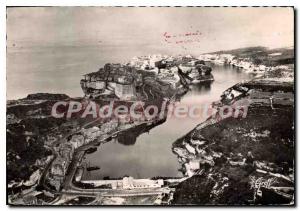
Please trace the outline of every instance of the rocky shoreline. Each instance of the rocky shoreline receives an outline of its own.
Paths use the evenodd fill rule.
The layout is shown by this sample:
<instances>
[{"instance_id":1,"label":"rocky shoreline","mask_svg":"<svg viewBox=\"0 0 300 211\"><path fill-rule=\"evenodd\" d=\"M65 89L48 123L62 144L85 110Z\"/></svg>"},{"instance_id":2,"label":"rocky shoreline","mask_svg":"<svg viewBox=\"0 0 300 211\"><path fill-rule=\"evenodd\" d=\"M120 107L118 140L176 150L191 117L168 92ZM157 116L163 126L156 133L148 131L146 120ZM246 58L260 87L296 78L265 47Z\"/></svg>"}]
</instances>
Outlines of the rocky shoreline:
<instances>
[{"instance_id":1,"label":"rocky shoreline","mask_svg":"<svg viewBox=\"0 0 300 211\"><path fill-rule=\"evenodd\" d=\"M281 78L271 73L247 82L238 84L225 91L221 97L220 102L215 103L217 112L186 135L173 143L173 150L178 156L179 161L182 165L182 170L189 178L177 186L172 204L222 205L271 204L285 204L294 205L294 157L295 153L294 144L294 83L293 78ZM232 115L224 118L220 115L221 107L229 106L246 100L249 104L246 116L240 115L236 118Z\"/></svg>"},{"instance_id":2,"label":"rocky shoreline","mask_svg":"<svg viewBox=\"0 0 300 211\"><path fill-rule=\"evenodd\" d=\"M216 111L213 115L190 132L174 142L172 149L178 158L183 174L189 178L177 184L170 204L224 205L267 204L287 204L292 205L294 201L294 157L295 153L294 144L294 70L288 66L270 68L259 72L259 77L251 81L239 83L224 91L219 101L213 104ZM50 194L49 200L55 197L49 192L41 191L38 182L43 176L41 171L48 171L46 166L50 167L49 162L53 156L53 146L61 140L68 139L64 134L73 134L75 147L68 151L63 145L57 147L61 157L67 157L67 163L71 162L73 152L79 145L78 141L81 134L76 133L88 120L80 120L78 116L69 120L63 119L56 119L51 116L51 108L55 102L62 100L72 100L80 102L89 101L89 98L101 100L116 99L122 101L143 100L149 104L160 104L163 99L177 97L185 93L189 85L195 83L214 80L210 68L200 60L189 57L176 58L160 56L160 57L135 58L129 65L109 64L95 73L89 74L80 82L86 97L73 99L63 94L55 94L39 93L30 95L26 98L7 102L7 141L9 152L7 153L10 179L8 178L10 196L21 199L21 204L27 204L25 195L29 192L44 197ZM106 68L120 76L115 79L101 78L101 74ZM27 161L26 155L34 150L37 154ZM60 183L62 183L68 169L65 164ZM242 106L240 110L235 109L237 104ZM228 110L232 109L230 115L225 114Z\"/></svg>"}]
</instances>

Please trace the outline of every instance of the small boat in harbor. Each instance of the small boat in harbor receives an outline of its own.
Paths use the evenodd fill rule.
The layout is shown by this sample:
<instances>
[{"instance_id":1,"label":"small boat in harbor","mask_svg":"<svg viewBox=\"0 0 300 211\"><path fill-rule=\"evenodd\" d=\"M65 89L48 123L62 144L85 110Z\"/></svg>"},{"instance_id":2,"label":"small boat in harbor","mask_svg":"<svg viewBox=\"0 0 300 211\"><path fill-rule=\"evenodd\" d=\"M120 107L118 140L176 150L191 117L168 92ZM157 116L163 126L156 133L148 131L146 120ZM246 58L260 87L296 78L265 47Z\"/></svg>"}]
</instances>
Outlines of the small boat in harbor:
<instances>
[{"instance_id":1,"label":"small boat in harbor","mask_svg":"<svg viewBox=\"0 0 300 211\"><path fill-rule=\"evenodd\" d=\"M92 167L87 167L87 171L91 171L98 170L101 168L97 166L90 166Z\"/></svg>"},{"instance_id":2,"label":"small boat in harbor","mask_svg":"<svg viewBox=\"0 0 300 211\"><path fill-rule=\"evenodd\" d=\"M90 154L94 152L97 151L97 147L91 147L85 151L87 152L85 153Z\"/></svg>"}]
</instances>

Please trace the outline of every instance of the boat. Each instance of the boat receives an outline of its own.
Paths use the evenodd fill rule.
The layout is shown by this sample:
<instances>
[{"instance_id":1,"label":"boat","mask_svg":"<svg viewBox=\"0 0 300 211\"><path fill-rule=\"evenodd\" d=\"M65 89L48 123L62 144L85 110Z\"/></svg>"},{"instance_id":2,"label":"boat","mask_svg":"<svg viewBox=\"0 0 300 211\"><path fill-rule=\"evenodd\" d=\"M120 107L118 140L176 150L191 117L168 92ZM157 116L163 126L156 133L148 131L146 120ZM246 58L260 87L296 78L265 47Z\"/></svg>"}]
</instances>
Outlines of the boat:
<instances>
[{"instance_id":1,"label":"boat","mask_svg":"<svg viewBox=\"0 0 300 211\"><path fill-rule=\"evenodd\" d=\"M98 170L101 168L97 166L90 166L92 167L87 167L87 171L91 171Z\"/></svg>"},{"instance_id":2,"label":"boat","mask_svg":"<svg viewBox=\"0 0 300 211\"><path fill-rule=\"evenodd\" d=\"M85 153L90 154L94 152L97 151L97 147L91 147L85 151L87 152Z\"/></svg>"}]
</instances>

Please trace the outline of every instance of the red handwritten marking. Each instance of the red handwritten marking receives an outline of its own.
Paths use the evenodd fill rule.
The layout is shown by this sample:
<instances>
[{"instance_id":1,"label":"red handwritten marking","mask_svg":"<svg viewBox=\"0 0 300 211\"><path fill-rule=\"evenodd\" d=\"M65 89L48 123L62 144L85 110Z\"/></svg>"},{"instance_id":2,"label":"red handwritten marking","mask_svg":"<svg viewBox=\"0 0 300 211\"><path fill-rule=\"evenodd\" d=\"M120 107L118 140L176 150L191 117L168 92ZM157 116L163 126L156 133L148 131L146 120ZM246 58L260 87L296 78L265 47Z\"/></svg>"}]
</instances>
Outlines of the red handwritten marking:
<instances>
[{"instance_id":1,"label":"red handwritten marking","mask_svg":"<svg viewBox=\"0 0 300 211\"><path fill-rule=\"evenodd\" d=\"M166 33L168 32L165 32L164 35L166 38L171 38L171 36Z\"/></svg>"},{"instance_id":2,"label":"red handwritten marking","mask_svg":"<svg viewBox=\"0 0 300 211\"><path fill-rule=\"evenodd\" d=\"M181 44L196 42L200 42L201 41L197 38L196 37L199 36L200 36L203 34L198 30L194 32L190 32L175 34L170 34L167 32L166 31L163 35L164 37L164 41L168 43ZM195 37L195 38L196 39L185 39L185 37ZM182 39L177 39L177 38L181 38Z\"/></svg>"}]
</instances>

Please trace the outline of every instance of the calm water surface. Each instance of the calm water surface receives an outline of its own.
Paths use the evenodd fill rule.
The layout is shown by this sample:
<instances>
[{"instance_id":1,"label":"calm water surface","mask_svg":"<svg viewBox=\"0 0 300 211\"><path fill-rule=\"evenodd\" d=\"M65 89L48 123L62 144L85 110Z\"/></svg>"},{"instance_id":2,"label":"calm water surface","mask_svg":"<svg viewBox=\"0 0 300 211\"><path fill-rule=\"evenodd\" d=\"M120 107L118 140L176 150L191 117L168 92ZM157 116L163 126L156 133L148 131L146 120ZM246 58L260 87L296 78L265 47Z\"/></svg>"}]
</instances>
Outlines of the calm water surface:
<instances>
[{"instance_id":1,"label":"calm water surface","mask_svg":"<svg viewBox=\"0 0 300 211\"><path fill-rule=\"evenodd\" d=\"M155 127L148 132L145 132L136 137L132 133L122 136L120 141L112 141L99 146L97 151L91 154L86 154L86 161L92 166L96 165L101 169L94 171L86 172L82 179L101 179L104 177L117 178L125 175L129 175L135 178L149 178L157 176L174 177L180 177L183 175L178 170L180 167L176 155L172 153L171 147L173 142L187 133L200 123L205 120L205 117L195 119L191 118L184 118L180 119L173 117L167 119L164 123ZM213 66L213 73L215 80L211 85L198 85L192 86L190 91L181 98L180 103L192 105L196 104L201 105L206 104L210 104L214 101L218 100L221 94L224 90L241 81L250 79L251 76L231 67L219 66Z\"/></svg>"},{"instance_id":2,"label":"calm water surface","mask_svg":"<svg viewBox=\"0 0 300 211\"><path fill-rule=\"evenodd\" d=\"M14 99L25 97L30 93L42 92L65 93L73 97L84 96L79 83L83 74L96 71L107 62L125 62L137 55L153 54L157 52L166 53L161 49L145 47L128 47L121 48L117 46L87 47L78 47L64 46L58 47L8 49L7 58L7 99ZM144 178L158 176L164 176L173 177L182 176L178 170L180 167L176 155L172 153L171 147L173 142L194 128L196 125L205 120L205 117L195 119L184 118L184 119L169 118L162 124L155 127L148 132L142 131L138 134L130 133L118 138L118 141L114 141L101 145L95 153L86 155L86 160L92 166L96 165L100 167L100 170L89 172L84 175L84 179L99 179L107 176L112 177L121 177L125 175L130 175L136 178ZM181 98L180 103L194 105L212 104L211 102L218 100L223 91L233 85L244 80L252 78L251 76L230 67L218 66L213 66L213 73L215 80L211 85L193 86L189 92Z\"/></svg>"},{"instance_id":3,"label":"calm water surface","mask_svg":"<svg viewBox=\"0 0 300 211\"><path fill-rule=\"evenodd\" d=\"M135 56L153 54L157 52L165 53L160 49L150 48L146 46L113 46L109 45L107 46L82 46L84 47L74 46L34 47L28 48L8 48L7 53L7 99L11 100L25 97L31 93L43 92L56 93L63 93L73 97L84 96L80 86L80 80L83 76L85 74L96 71L106 63L122 63L127 62Z\"/></svg>"}]
</instances>

